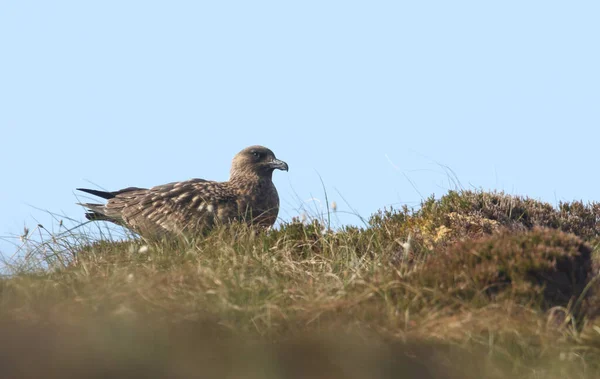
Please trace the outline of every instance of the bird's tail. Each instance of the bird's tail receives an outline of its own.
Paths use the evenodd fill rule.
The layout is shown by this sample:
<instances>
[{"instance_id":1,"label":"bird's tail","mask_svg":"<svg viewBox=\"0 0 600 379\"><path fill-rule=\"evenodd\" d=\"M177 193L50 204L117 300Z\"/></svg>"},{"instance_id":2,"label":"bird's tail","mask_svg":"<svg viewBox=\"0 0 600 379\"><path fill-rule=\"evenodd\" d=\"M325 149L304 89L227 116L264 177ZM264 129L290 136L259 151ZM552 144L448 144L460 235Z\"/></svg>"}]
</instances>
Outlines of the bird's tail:
<instances>
[{"instance_id":1,"label":"bird's tail","mask_svg":"<svg viewBox=\"0 0 600 379\"><path fill-rule=\"evenodd\" d=\"M110 192L83 188L77 188L77 190L91 194L105 199L110 199L115 197L116 195ZM82 204L82 205L86 206L83 204ZM94 204L89 204L92 205Z\"/></svg>"},{"instance_id":2,"label":"bird's tail","mask_svg":"<svg viewBox=\"0 0 600 379\"><path fill-rule=\"evenodd\" d=\"M90 210L84 214L87 220L94 221L100 221L98 220L107 221L113 221L113 219L104 213L104 205L100 204L84 203L77 203L77 205L80 205Z\"/></svg>"},{"instance_id":3,"label":"bird's tail","mask_svg":"<svg viewBox=\"0 0 600 379\"><path fill-rule=\"evenodd\" d=\"M107 191L103 191L91 189L81 188L77 188L77 190L91 194L105 199L111 199L122 193L134 191L145 190L145 188L132 187L128 187L117 191L113 191L111 192Z\"/></svg>"}]
</instances>

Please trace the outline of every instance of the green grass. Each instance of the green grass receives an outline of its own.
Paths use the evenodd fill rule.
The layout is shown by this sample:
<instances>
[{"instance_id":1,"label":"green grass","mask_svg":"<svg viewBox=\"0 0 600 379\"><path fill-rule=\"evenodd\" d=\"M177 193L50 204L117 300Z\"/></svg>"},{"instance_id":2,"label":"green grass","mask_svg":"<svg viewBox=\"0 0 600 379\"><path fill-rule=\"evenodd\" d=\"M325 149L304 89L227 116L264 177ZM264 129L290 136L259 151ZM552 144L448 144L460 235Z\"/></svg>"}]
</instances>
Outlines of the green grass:
<instances>
[{"instance_id":1,"label":"green grass","mask_svg":"<svg viewBox=\"0 0 600 379\"><path fill-rule=\"evenodd\" d=\"M600 306L596 295L597 269L598 204L572 203L554 207L534 200L497 193L463 191L424 201L419 210L384 210L370 218L368 227L328 230L319 222L303 224L296 220L266 234L241 225L217 229L201 240L145 244L137 240L91 242L83 235L71 235L31 247L25 258L14 265L14 275L0 281L0 334L3 339L0 369L15 377L54 377L125 376L129 377L334 378L591 378L600 377L600 322L595 319Z\"/></svg>"}]
</instances>

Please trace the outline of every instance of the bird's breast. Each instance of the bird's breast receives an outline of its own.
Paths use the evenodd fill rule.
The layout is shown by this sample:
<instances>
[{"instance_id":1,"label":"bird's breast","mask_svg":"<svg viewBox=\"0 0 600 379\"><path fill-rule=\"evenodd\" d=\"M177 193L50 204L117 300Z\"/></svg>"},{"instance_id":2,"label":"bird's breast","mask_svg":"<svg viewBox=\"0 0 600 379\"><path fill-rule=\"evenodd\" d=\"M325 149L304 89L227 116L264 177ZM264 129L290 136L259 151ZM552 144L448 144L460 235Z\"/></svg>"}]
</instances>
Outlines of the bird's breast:
<instances>
[{"instance_id":1,"label":"bird's breast","mask_svg":"<svg viewBox=\"0 0 600 379\"><path fill-rule=\"evenodd\" d=\"M261 226L268 227L272 226L275 222L277 218L279 209L279 199L277 191L273 183L269 181L268 183L259 183L256 185L246 187L241 190L238 200L238 209L244 221L253 224L257 224Z\"/></svg>"}]
</instances>

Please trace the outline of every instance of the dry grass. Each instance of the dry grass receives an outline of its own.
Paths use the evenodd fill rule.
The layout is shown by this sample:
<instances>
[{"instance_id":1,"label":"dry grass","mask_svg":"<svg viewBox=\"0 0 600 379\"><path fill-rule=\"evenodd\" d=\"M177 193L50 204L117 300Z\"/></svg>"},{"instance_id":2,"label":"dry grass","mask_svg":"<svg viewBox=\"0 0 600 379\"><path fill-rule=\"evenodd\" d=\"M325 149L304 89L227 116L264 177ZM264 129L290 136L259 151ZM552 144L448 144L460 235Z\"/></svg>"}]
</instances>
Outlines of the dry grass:
<instances>
[{"instance_id":1,"label":"dry grass","mask_svg":"<svg viewBox=\"0 0 600 379\"><path fill-rule=\"evenodd\" d=\"M538 202L494 193L464 192L425 202L420 210L383 211L371 219L370 227L328 231L319 224L293 222L265 235L245 226L224 227L197 241L169 241L147 245L140 241L80 243L52 254L52 264L22 264L17 274L0 282L0 333L3 337L0 366L6 377L104 377L109 375L133 377L380 378L412 377L437 378L588 378L600 377L600 323L594 318L598 307L595 288L597 271L594 265L597 206L575 203L554 208Z\"/></svg>"}]
</instances>

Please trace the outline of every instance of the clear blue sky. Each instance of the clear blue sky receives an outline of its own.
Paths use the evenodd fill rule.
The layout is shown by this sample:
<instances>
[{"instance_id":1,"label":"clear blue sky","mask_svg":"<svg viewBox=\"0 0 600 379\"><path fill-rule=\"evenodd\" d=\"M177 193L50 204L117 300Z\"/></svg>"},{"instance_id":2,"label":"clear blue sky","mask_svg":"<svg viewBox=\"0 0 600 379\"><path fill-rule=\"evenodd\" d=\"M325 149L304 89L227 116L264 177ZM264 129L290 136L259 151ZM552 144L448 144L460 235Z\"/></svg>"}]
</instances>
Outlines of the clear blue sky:
<instances>
[{"instance_id":1,"label":"clear blue sky","mask_svg":"<svg viewBox=\"0 0 600 379\"><path fill-rule=\"evenodd\" d=\"M351 211L338 193L364 218L384 206L419 203L423 196L441 195L454 186L443 166L451 168L465 188L499 189L555 203L561 200L600 200L598 171L600 131L600 1L362 1L264 1L23 1L0 2L0 181L0 236L13 236L39 222L50 229L54 220L36 207L84 221L82 209L76 205L75 188L97 185L112 190L130 186L149 186L195 177L226 181L232 156L252 143L266 145L290 165L290 171L274 173L282 202L281 219L290 220L300 207L315 207L310 198L324 199L319 176L341 212ZM0 251L9 256L15 248L7 241L0 241ZM356 217L340 216L340 223L359 223Z\"/></svg>"}]
</instances>

